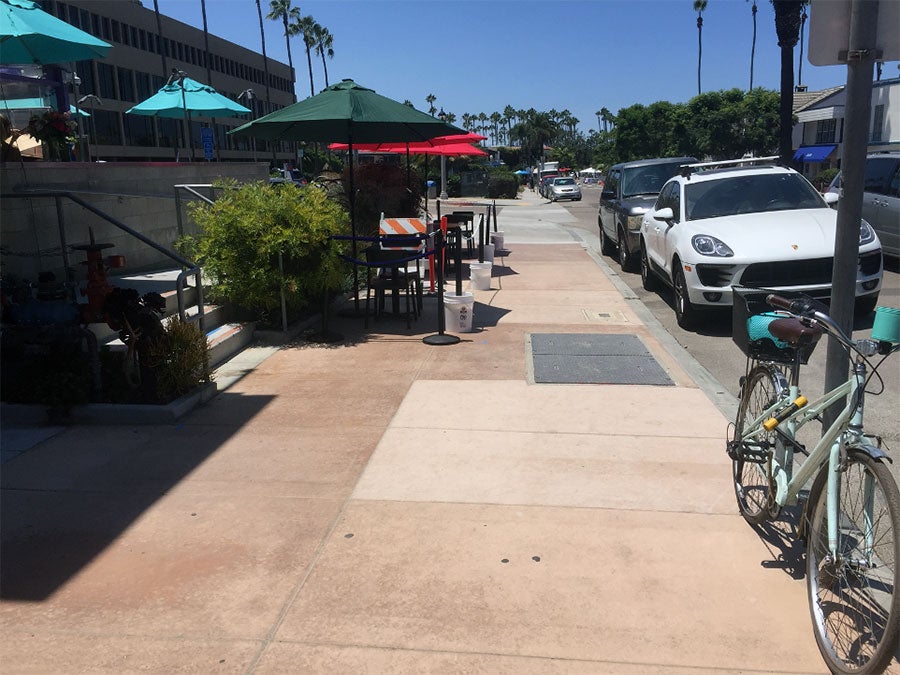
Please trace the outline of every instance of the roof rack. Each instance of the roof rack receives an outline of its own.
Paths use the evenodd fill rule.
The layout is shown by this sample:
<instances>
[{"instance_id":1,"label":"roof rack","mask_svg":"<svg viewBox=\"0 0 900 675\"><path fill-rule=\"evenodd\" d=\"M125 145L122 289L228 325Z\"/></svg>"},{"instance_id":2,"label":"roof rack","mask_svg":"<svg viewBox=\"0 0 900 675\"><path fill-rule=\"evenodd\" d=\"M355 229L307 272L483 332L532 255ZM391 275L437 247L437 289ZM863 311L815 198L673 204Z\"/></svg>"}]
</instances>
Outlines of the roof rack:
<instances>
[{"instance_id":1,"label":"roof rack","mask_svg":"<svg viewBox=\"0 0 900 675\"><path fill-rule=\"evenodd\" d=\"M750 157L734 160L704 162L682 165L679 169L679 174L686 178L690 178L691 174L699 169L706 169L763 164L773 164L780 160L779 156L760 157Z\"/></svg>"}]
</instances>

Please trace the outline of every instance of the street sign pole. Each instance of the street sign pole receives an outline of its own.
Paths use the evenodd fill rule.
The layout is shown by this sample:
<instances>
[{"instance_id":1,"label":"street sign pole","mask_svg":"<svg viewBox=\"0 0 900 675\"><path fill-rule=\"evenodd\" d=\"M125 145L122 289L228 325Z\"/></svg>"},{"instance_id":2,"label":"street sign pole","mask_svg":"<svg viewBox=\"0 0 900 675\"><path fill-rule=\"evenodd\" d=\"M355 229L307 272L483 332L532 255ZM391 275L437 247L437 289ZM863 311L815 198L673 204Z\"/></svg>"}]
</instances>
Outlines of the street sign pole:
<instances>
[{"instance_id":1,"label":"street sign pole","mask_svg":"<svg viewBox=\"0 0 900 675\"><path fill-rule=\"evenodd\" d=\"M845 117L841 171L843 183L842 194L838 206L830 313L838 325L849 335L852 331L855 299L863 189L868 141L877 26L879 6L878 0L851 0L848 49L846 53L847 75ZM845 381L848 374L847 351L834 340L830 340L827 348L824 390L829 391ZM843 404L831 406L825 413L823 426L829 428Z\"/></svg>"}]
</instances>

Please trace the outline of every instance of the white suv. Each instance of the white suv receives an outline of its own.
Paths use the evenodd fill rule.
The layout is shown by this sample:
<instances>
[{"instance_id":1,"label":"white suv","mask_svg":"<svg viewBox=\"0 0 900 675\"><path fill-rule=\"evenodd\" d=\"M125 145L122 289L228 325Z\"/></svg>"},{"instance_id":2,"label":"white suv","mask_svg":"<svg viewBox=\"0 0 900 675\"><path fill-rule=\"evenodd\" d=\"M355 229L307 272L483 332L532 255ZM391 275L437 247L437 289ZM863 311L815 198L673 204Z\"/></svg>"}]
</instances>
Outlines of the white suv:
<instances>
[{"instance_id":1,"label":"white suv","mask_svg":"<svg viewBox=\"0 0 900 675\"><path fill-rule=\"evenodd\" d=\"M673 288L676 316L680 327L692 328L702 307L731 307L733 285L797 291L822 299L830 299L837 212L828 206L837 198L826 194L824 199L804 177L792 169L766 163L778 158L759 160L740 160L686 165L662 187L655 205L642 219L640 249L643 288L654 291L659 279ZM856 293L858 314L869 314L876 304L882 280L882 250L874 230L863 219L860 230Z\"/></svg>"}]
</instances>

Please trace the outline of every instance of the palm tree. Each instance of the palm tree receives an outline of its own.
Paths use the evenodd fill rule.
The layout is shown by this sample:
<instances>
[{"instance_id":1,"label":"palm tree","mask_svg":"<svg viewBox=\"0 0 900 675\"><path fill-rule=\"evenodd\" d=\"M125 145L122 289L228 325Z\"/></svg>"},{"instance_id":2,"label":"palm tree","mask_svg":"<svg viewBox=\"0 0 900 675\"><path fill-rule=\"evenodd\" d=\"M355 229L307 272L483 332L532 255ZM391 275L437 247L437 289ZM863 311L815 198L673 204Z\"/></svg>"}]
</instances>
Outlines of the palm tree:
<instances>
[{"instance_id":1,"label":"palm tree","mask_svg":"<svg viewBox=\"0 0 900 675\"><path fill-rule=\"evenodd\" d=\"M433 94L428 94L425 99L429 106L428 113L434 116L437 111L436 107L433 105L436 100L436 96Z\"/></svg>"},{"instance_id":2,"label":"palm tree","mask_svg":"<svg viewBox=\"0 0 900 675\"><path fill-rule=\"evenodd\" d=\"M270 12L266 15L266 19L275 20L281 19L283 25L290 70L294 74L290 42L291 33L289 29L289 17L292 12L296 12L296 8L291 8L291 0L270 0ZM297 97L294 93L294 101Z\"/></svg>"},{"instance_id":3,"label":"palm tree","mask_svg":"<svg viewBox=\"0 0 900 675\"><path fill-rule=\"evenodd\" d=\"M603 122L604 131L608 131L612 127L614 126L615 118L607 108L603 107L600 112L601 118Z\"/></svg>"},{"instance_id":4,"label":"palm tree","mask_svg":"<svg viewBox=\"0 0 900 675\"><path fill-rule=\"evenodd\" d=\"M602 111L599 110L595 112L596 117L597 115L598 127L598 132L602 131L601 120L601 115Z\"/></svg>"},{"instance_id":5,"label":"palm tree","mask_svg":"<svg viewBox=\"0 0 900 675\"><path fill-rule=\"evenodd\" d=\"M328 73L327 69L326 56L329 58L334 58L333 41L333 36L327 28L317 25L318 30L316 31L315 38L316 43L315 50L322 60L326 89L329 85Z\"/></svg>"},{"instance_id":6,"label":"palm tree","mask_svg":"<svg viewBox=\"0 0 900 675\"><path fill-rule=\"evenodd\" d=\"M489 118L493 125L494 145L499 145L499 124L502 117L499 112L493 112L489 117Z\"/></svg>"},{"instance_id":7,"label":"palm tree","mask_svg":"<svg viewBox=\"0 0 900 675\"><path fill-rule=\"evenodd\" d=\"M489 119L487 115L483 112L482 112L477 115L478 120L481 124L478 130L484 135L488 135L483 133L488 129L486 123Z\"/></svg>"},{"instance_id":8,"label":"palm tree","mask_svg":"<svg viewBox=\"0 0 900 675\"><path fill-rule=\"evenodd\" d=\"M806 0L772 0L775 12L775 21L778 44L781 50L780 104L779 111L780 128L779 141L779 155L782 162L786 164L791 161L792 156L793 80L793 50L799 39L799 31L801 19L801 10Z\"/></svg>"},{"instance_id":9,"label":"palm tree","mask_svg":"<svg viewBox=\"0 0 900 675\"><path fill-rule=\"evenodd\" d=\"M698 43L698 68L697 72L698 94L699 96L701 92L701 73L702 51L702 29L703 23L702 12L706 9L708 0L694 0L693 4L693 8L697 13Z\"/></svg>"},{"instance_id":10,"label":"palm tree","mask_svg":"<svg viewBox=\"0 0 900 675\"><path fill-rule=\"evenodd\" d=\"M315 33L318 26L313 18L313 16L297 16L291 25L292 35L301 35L306 50L311 96L315 95L314 79L313 74L311 53L315 45Z\"/></svg>"},{"instance_id":11,"label":"palm tree","mask_svg":"<svg viewBox=\"0 0 900 675\"><path fill-rule=\"evenodd\" d=\"M800 51L798 63L798 73L797 84L798 86L803 84L802 77L803 50L804 40L804 30L806 21L808 17L805 6L801 9L800 38Z\"/></svg>"},{"instance_id":12,"label":"palm tree","mask_svg":"<svg viewBox=\"0 0 900 675\"><path fill-rule=\"evenodd\" d=\"M268 107L271 100L270 93L269 74L266 50L266 43L264 30L263 17L261 5L261 0L256 0L256 5L258 12L260 33L263 58L264 71L266 95L266 107L265 112L269 112Z\"/></svg>"},{"instance_id":13,"label":"palm tree","mask_svg":"<svg viewBox=\"0 0 900 675\"><path fill-rule=\"evenodd\" d=\"M756 0L747 0L752 2L751 13L752 11L753 32L751 52L750 75L750 80L749 91L752 91L753 86L755 51L755 47L757 36L757 13L758 9Z\"/></svg>"}]
</instances>

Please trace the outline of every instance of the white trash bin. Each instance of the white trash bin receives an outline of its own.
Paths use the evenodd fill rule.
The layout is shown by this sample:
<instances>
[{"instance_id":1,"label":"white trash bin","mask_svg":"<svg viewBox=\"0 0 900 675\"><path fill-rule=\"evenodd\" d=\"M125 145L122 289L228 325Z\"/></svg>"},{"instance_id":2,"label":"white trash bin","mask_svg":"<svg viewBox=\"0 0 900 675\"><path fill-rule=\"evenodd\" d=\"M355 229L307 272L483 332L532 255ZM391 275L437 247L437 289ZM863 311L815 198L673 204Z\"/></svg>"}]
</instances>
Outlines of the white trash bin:
<instances>
[{"instance_id":1,"label":"white trash bin","mask_svg":"<svg viewBox=\"0 0 900 675\"><path fill-rule=\"evenodd\" d=\"M495 253L501 251L505 250L504 245L504 231L497 231L491 233L491 241L495 249Z\"/></svg>"},{"instance_id":2,"label":"white trash bin","mask_svg":"<svg viewBox=\"0 0 900 675\"><path fill-rule=\"evenodd\" d=\"M475 290L490 290L491 284L492 262L469 262L471 286Z\"/></svg>"},{"instance_id":3,"label":"white trash bin","mask_svg":"<svg viewBox=\"0 0 900 675\"><path fill-rule=\"evenodd\" d=\"M451 333L464 332L473 332L474 296L471 292L464 292L460 295L446 293L443 295L446 330Z\"/></svg>"}]
</instances>

